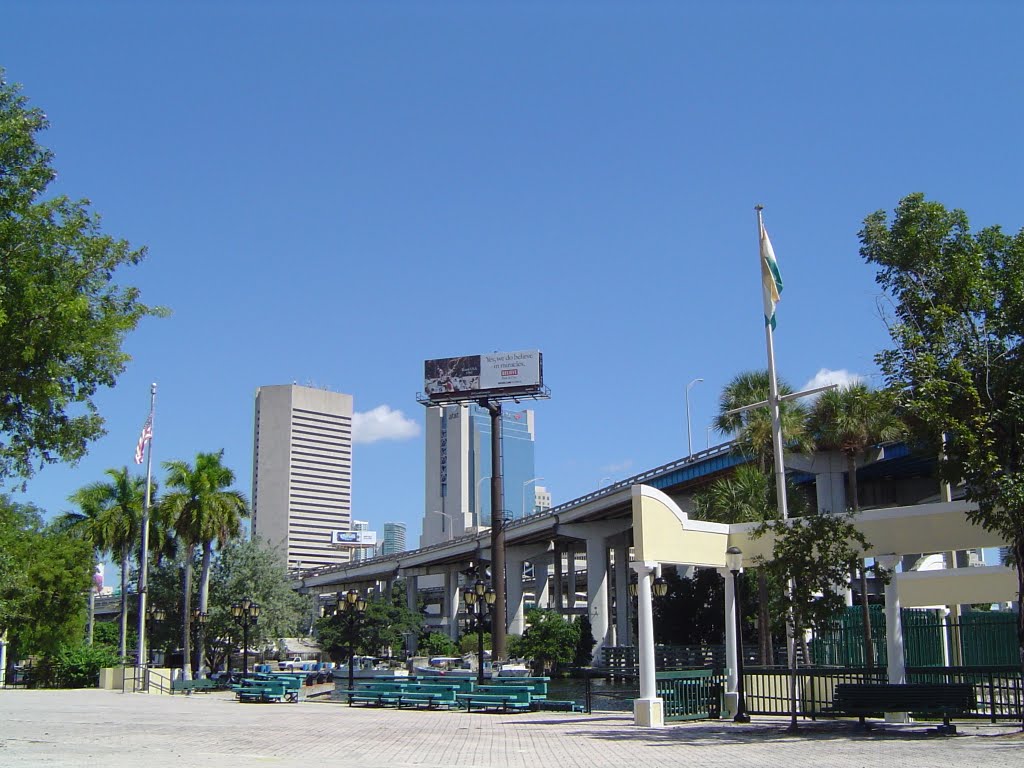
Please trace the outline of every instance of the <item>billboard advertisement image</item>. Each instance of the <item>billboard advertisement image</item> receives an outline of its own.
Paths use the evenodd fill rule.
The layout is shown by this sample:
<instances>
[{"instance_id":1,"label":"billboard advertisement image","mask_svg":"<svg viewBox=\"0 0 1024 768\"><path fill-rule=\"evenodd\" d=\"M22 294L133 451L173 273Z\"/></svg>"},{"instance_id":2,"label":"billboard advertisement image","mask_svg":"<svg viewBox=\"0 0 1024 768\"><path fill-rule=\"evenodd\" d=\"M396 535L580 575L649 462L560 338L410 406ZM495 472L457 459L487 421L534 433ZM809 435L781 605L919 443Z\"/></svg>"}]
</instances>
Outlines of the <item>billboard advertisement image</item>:
<instances>
[{"instance_id":1,"label":"billboard advertisement image","mask_svg":"<svg viewBox=\"0 0 1024 768\"><path fill-rule=\"evenodd\" d=\"M428 360L424 367L424 390L430 400L440 402L467 400L501 394L509 395L538 393L543 390L543 377L542 354L536 350L489 353L478 355Z\"/></svg>"},{"instance_id":2,"label":"billboard advertisement image","mask_svg":"<svg viewBox=\"0 0 1024 768\"><path fill-rule=\"evenodd\" d=\"M355 530L336 530L332 532L332 545L344 547L348 546L355 547L362 547L375 546L377 542L377 535L375 531Z\"/></svg>"}]
</instances>

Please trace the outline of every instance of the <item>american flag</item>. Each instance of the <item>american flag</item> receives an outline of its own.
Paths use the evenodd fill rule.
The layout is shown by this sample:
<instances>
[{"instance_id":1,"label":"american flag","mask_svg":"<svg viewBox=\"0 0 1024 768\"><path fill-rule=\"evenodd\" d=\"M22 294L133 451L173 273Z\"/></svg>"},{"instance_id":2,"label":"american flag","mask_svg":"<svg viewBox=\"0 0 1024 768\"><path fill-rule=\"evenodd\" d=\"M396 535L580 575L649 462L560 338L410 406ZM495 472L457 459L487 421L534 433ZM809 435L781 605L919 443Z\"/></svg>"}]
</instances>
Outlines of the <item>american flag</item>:
<instances>
[{"instance_id":1,"label":"american flag","mask_svg":"<svg viewBox=\"0 0 1024 768\"><path fill-rule=\"evenodd\" d=\"M135 464L143 464L146 445L151 441L153 435L152 426L152 413L150 413L142 429L135 452Z\"/></svg>"}]
</instances>

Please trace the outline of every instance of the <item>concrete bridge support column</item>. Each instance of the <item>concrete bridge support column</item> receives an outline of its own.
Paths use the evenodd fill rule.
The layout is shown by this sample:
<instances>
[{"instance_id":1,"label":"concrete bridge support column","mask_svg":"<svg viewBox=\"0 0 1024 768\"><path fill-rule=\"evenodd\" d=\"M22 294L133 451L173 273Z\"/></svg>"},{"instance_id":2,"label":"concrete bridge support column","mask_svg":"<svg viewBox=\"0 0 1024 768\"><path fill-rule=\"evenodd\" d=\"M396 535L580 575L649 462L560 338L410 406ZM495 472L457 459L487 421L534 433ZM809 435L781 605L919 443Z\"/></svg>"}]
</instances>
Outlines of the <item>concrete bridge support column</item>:
<instances>
[{"instance_id":1,"label":"concrete bridge support column","mask_svg":"<svg viewBox=\"0 0 1024 768\"><path fill-rule=\"evenodd\" d=\"M566 596L565 607L569 609L575 608L576 598L576 563L575 558L576 546L569 544L565 546L566 558Z\"/></svg>"},{"instance_id":2,"label":"concrete bridge support column","mask_svg":"<svg viewBox=\"0 0 1024 768\"><path fill-rule=\"evenodd\" d=\"M564 596L563 545L557 542L554 544L553 557L553 608L560 612L564 609Z\"/></svg>"},{"instance_id":3,"label":"concrete bridge support column","mask_svg":"<svg viewBox=\"0 0 1024 768\"><path fill-rule=\"evenodd\" d=\"M628 555L629 547L628 542L623 541L615 545L613 550L615 587L614 592L615 620L613 643L619 646L625 646L632 645L631 630L629 619L630 598L628 592L630 577L628 566Z\"/></svg>"},{"instance_id":4,"label":"concrete bridge support column","mask_svg":"<svg viewBox=\"0 0 1024 768\"><path fill-rule=\"evenodd\" d=\"M508 620L507 634L516 634L521 635L525 630L525 607L523 581L523 571L524 563L529 561L534 563L535 576L539 570L536 560L540 559L545 562L551 551L551 545L548 541L538 545L510 547L506 548L506 565L508 577L506 584Z\"/></svg>"},{"instance_id":5,"label":"concrete bridge support column","mask_svg":"<svg viewBox=\"0 0 1024 768\"><path fill-rule=\"evenodd\" d=\"M458 641L459 630L457 618L459 609L459 585L458 580L459 574L458 570L450 569L444 575L443 618L447 625L447 632L452 641Z\"/></svg>"},{"instance_id":6,"label":"concrete bridge support column","mask_svg":"<svg viewBox=\"0 0 1024 768\"><path fill-rule=\"evenodd\" d=\"M587 567L587 608L595 643L592 655L592 663L596 664L600 662L603 648L611 644L609 613L608 567L608 540L611 536L619 534L630 528L633 521L610 521L567 525L562 528L572 528L572 535L583 537L586 543Z\"/></svg>"},{"instance_id":7,"label":"concrete bridge support column","mask_svg":"<svg viewBox=\"0 0 1024 768\"><path fill-rule=\"evenodd\" d=\"M535 578L535 598L537 606L545 609L550 608L551 598L549 586L549 577L551 569L551 557L539 558L533 562Z\"/></svg>"}]
</instances>

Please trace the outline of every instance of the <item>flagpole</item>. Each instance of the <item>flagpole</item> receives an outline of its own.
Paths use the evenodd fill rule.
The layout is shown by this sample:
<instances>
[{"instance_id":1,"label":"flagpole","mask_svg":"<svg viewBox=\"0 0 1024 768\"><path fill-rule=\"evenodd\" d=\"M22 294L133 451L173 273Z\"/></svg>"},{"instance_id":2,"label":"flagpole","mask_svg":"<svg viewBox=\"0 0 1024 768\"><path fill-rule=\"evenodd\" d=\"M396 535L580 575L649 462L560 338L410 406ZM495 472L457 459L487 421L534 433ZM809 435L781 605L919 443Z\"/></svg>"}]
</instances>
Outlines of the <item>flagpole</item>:
<instances>
[{"instance_id":1,"label":"flagpole","mask_svg":"<svg viewBox=\"0 0 1024 768\"><path fill-rule=\"evenodd\" d=\"M140 566L138 592L138 644L137 665L142 668L147 666L146 644L147 590L150 509L151 503L152 473L152 437L149 437L147 449L147 462L146 485L142 520ZM155 402L157 387L157 383L151 383L151 401L149 417L150 433L152 435L152 428L155 411Z\"/></svg>"},{"instance_id":2,"label":"flagpole","mask_svg":"<svg viewBox=\"0 0 1024 768\"><path fill-rule=\"evenodd\" d=\"M773 326L774 313L769 318L766 305L765 332L769 382L769 396L768 401L772 422L773 460L778 511L783 521L788 521L788 512L784 460L780 402L774 355ZM791 722L790 729L795 730L797 726L796 645L795 630L791 609L787 614L786 626L787 646L787 665L789 669ZM763 253L765 234L762 214L763 206L759 204L755 206L758 224L759 258L762 263L765 257ZM791 577L786 584L787 598L793 594L793 585ZM765 269L764 263L760 266Z\"/></svg>"}]
</instances>

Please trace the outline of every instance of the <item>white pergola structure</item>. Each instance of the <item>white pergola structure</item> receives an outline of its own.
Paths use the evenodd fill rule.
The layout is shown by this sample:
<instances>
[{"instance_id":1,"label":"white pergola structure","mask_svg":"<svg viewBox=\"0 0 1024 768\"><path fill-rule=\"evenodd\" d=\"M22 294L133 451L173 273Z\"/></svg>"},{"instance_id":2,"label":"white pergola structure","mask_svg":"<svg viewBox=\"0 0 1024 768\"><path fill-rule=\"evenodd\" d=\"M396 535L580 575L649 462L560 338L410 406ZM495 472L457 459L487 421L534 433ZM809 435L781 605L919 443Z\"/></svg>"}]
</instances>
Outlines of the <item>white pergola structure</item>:
<instances>
[{"instance_id":1,"label":"white pergola structure","mask_svg":"<svg viewBox=\"0 0 1024 768\"><path fill-rule=\"evenodd\" d=\"M634 559L630 566L638 573L638 624L640 695L634 706L635 725L657 728L664 725L663 703L656 689L651 580L664 564L717 568L727 576L725 553L730 546L739 547L748 566L756 558L771 558L773 537L751 538L755 524L728 525L691 520L667 494L648 486L636 485L631 487L634 543ZM968 501L952 501L864 511L853 522L873 546L868 556L877 558L884 567L893 569L902 554L952 551L1006 545L999 537L967 521ZM1001 566L979 567L895 574L885 589L889 682L898 683L905 681L903 642L899 618L901 607L927 607L1016 600L1017 584L1015 570ZM725 602L727 661L727 698L734 706L737 683L737 652L733 579L725 578Z\"/></svg>"}]
</instances>

